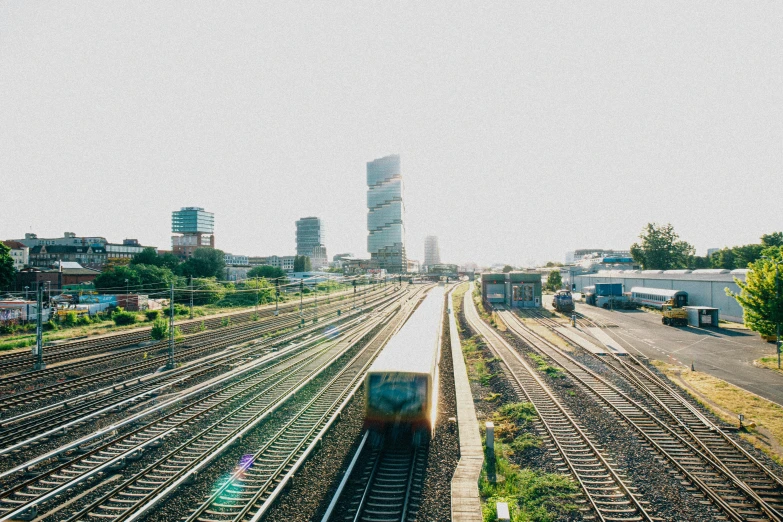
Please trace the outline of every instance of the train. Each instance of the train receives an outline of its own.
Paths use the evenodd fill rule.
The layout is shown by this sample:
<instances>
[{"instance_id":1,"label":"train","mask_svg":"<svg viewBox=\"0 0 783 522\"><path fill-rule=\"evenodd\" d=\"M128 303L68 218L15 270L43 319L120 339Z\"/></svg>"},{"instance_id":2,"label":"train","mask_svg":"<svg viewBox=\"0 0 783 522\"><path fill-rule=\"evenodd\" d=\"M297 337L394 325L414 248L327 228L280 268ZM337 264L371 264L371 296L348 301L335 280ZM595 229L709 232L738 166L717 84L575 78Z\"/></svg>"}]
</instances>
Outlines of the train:
<instances>
[{"instance_id":1,"label":"train","mask_svg":"<svg viewBox=\"0 0 783 522\"><path fill-rule=\"evenodd\" d=\"M644 287L633 287L630 292L631 300L637 304L654 308L661 309L670 299L675 308L681 308L688 305L688 293L684 291L678 290L663 289Z\"/></svg>"},{"instance_id":2,"label":"train","mask_svg":"<svg viewBox=\"0 0 783 522\"><path fill-rule=\"evenodd\" d=\"M553 308L557 311L563 313L569 313L575 310L573 299L571 292L567 290L559 290L554 294L553 301Z\"/></svg>"},{"instance_id":3,"label":"train","mask_svg":"<svg viewBox=\"0 0 783 522\"><path fill-rule=\"evenodd\" d=\"M364 427L375 435L376 440L386 436L399 441L408 436L414 444L420 443L425 437L433 434L437 413L439 370L445 301L445 288L434 287L398 332L394 335L368 370L364 380L365 394L365 414Z\"/></svg>"}]
</instances>

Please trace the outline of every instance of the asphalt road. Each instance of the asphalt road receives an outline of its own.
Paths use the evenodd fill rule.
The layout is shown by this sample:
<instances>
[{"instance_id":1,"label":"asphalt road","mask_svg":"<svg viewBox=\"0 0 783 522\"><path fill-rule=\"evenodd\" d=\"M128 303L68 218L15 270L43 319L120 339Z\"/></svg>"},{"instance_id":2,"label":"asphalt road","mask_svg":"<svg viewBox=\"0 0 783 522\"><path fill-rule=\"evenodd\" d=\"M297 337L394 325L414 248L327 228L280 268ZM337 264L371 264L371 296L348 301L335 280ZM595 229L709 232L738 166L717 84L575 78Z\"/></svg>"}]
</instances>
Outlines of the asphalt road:
<instances>
[{"instance_id":1,"label":"asphalt road","mask_svg":"<svg viewBox=\"0 0 783 522\"><path fill-rule=\"evenodd\" d=\"M577 310L587 316L618 325L618 328L608 328L603 330L620 342L630 353L641 354L649 358L690 367L692 363L696 370L710 374L779 404L783 405L783 375L767 369L753 366L753 361L762 357L775 354L775 343L766 343L756 334L750 332L716 328L673 327L662 325L660 316L653 313L635 310L609 311L586 305L577 304Z\"/></svg>"}]
</instances>

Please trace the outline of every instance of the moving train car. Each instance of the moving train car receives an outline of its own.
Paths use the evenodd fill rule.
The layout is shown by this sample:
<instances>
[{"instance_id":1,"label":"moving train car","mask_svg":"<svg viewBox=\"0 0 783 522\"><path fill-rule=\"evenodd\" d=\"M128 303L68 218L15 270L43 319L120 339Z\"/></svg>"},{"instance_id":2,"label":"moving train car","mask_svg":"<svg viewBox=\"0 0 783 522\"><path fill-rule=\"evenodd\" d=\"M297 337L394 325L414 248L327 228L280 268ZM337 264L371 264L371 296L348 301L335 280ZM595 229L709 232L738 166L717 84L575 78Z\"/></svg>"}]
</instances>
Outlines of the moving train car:
<instances>
[{"instance_id":1,"label":"moving train car","mask_svg":"<svg viewBox=\"0 0 783 522\"><path fill-rule=\"evenodd\" d=\"M567 290L559 290L554 294L553 301L553 308L557 311L563 313L569 313L574 311L574 304L571 292Z\"/></svg>"},{"instance_id":2,"label":"moving train car","mask_svg":"<svg viewBox=\"0 0 783 522\"><path fill-rule=\"evenodd\" d=\"M394 438L412 435L415 442L420 440L423 434L433 432L437 410L439 365L445 295L443 287L435 287L386 346L367 372L365 379L365 427L378 434L388 435Z\"/></svg>"},{"instance_id":3,"label":"moving train car","mask_svg":"<svg viewBox=\"0 0 783 522\"><path fill-rule=\"evenodd\" d=\"M631 299L637 304L655 308L661 309L666 302L671 299L675 307L680 308L688 305L688 296L687 292L677 290L663 289L644 287L633 287L631 290Z\"/></svg>"}]
</instances>

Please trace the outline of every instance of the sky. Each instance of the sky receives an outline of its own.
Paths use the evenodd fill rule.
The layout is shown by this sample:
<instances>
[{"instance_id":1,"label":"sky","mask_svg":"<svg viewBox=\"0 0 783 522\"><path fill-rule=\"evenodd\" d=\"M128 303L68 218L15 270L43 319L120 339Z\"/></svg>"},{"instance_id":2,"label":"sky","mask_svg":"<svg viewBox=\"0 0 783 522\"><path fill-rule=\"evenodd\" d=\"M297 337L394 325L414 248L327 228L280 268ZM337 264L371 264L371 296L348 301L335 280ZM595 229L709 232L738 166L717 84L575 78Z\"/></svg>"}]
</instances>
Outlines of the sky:
<instances>
[{"instance_id":1,"label":"sky","mask_svg":"<svg viewBox=\"0 0 783 522\"><path fill-rule=\"evenodd\" d=\"M110 239L137 238L142 244L170 248L171 212L184 206L200 206L215 213L217 248L239 255L293 255L296 218L315 215L325 224L327 253L366 254L366 162L390 154L400 154L404 181L408 256L423 261L425 235L438 235L443 262L509 263L518 266L563 259L566 251L581 248L629 248L647 222L668 223L702 255L709 248L757 242L762 234L783 229L783 1L597 2L194 2L65 2L7 1L0 4L0 239L21 238L27 231L54 238L67 231Z\"/></svg>"}]
</instances>

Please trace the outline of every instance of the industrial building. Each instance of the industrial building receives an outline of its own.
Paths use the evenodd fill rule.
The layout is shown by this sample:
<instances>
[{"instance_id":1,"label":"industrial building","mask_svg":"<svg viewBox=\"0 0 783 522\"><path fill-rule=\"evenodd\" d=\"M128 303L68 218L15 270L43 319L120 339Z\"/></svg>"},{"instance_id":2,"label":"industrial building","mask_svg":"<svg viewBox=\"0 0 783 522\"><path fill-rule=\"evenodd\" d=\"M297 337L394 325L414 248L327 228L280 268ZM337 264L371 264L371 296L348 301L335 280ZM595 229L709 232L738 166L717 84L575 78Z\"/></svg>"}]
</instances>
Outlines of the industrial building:
<instances>
[{"instance_id":1,"label":"industrial building","mask_svg":"<svg viewBox=\"0 0 783 522\"><path fill-rule=\"evenodd\" d=\"M710 307L719 309L720 318L728 321L743 322L743 309L735 299L726 294L727 288L730 292L739 293L740 290L734 278L744 282L747 270L739 269L731 271L720 269L702 269L700 270L643 270L603 271L593 274L575 275L576 291L581 292L583 288L598 283L623 283L625 293L634 287L646 287L686 291L688 295L688 304L692 306Z\"/></svg>"},{"instance_id":2,"label":"industrial building","mask_svg":"<svg viewBox=\"0 0 783 522\"><path fill-rule=\"evenodd\" d=\"M542 276L540 272L512 272L508 273L486 273L481 275L481 283L482 299L486 304L504 305L511 308L523 308L540 307L542 302Z\"/></svg>"},{"instance_id":3,"label":"industrial building","mask_svg":"<svg viewBox=\"0 0 783 522\"><path fill-rule=\"evenodd\" d=\"M200 207L182 207L180 211L172 211L172 232L179 235L172 236L172 246L174 254L184 260L190 257L197 248L206 247L215 248L214 223L214 214L206 211Z\"/></svg>"},{"instance_id":4,"label":"industrial building","mask_svg":"<svg viewBox=\"0 0 783 522\"><path fill-rule=\"evenodd\" d=\"M391 155L367 163L368 249L372 260L377 262L380 268L392 273L405 273L407 269L405 242L403 187L400 165L400 156Z\"/></svg>"}]
</instances>

